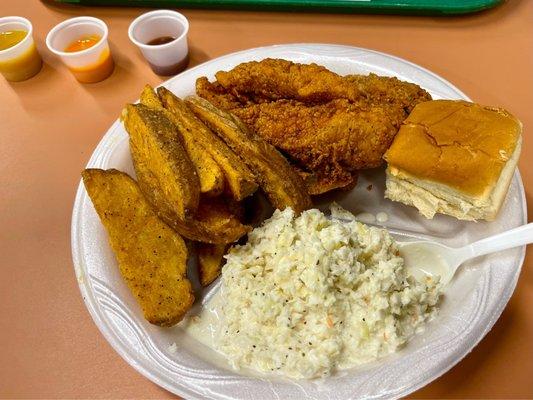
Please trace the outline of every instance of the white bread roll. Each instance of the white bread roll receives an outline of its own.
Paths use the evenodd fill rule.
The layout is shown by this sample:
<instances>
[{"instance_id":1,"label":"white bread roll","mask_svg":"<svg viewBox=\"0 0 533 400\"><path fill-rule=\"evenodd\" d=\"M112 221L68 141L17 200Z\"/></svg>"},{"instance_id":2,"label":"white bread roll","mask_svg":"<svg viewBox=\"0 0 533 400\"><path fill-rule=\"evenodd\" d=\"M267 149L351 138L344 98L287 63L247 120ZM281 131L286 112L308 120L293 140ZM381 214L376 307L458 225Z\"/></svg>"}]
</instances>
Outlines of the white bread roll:
<instances>
[{"instance_id":1,"label":"white bread roll","mask_svg":"<svg viewBox=\"0 0 533 400\"><path fill-rule=\"evenodd\" d=\"M403 124L391 146L384 157L388 163L385 197L415 207L427 218L432 218L437 213L447 214L463 220L494 220L505 199L520 154L522 125L520 121L504 109L488 107L463 101L437 100L418 104Z\"/></svg>"}]
</instances>

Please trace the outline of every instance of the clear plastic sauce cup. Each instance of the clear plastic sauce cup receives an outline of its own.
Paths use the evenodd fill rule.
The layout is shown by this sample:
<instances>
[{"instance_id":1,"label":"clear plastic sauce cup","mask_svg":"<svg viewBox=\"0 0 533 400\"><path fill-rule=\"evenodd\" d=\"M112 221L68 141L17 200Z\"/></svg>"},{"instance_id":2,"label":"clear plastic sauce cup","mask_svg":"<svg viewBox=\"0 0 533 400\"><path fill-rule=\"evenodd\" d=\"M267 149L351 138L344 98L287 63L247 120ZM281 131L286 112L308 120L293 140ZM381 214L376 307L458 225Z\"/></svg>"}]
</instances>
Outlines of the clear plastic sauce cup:
<instances>
[{"instance_id":1,"label":"clear plastic sauce cup","mask_svg":"<svg viewBox=\"0 0 533 400\"><path fill-rule=\"evenodd\" d=\"M108 27L102 20L92 17L83 16L66 20L55 26L48 34L46 39L46 43L49 49L61 59L79 82L88 83L93 83L101 81L107 78L114 71L114 63L110 51L108 40ZM86 42L88 38L93 38L98 37L90 47L77 46L81 49L77 51L72 51L76 44Z\"/></svg>"},{"instance_id":2,"label":"clear plastic sauce cup","mask_svg":"<svg viewBox=\"0 0 533 400\"><path fill-rule=\"evenodd\" d=\"M36 48L33 37L33 28L31 22L25 18L14 16L0 18L0 73L9 81L22 81L30 78L40 71L42 64L42 60Z\"/></svg>"},{"instance_id":3,"label":"clear plastic sauce cup","mask_svg":"<svg viewBox=\"0 0 533 400\"><path fill-rule=\"evenodd\" d=\"M140 50L154 72L159 75L168 76L177 74L186 68L188 64L188 47L187 38L189 27L188 19L183 15L177 12L169 10L157 10L146 13L136 18L130 25L128 33L130 39Z\"/></svg>"}]
</instances>

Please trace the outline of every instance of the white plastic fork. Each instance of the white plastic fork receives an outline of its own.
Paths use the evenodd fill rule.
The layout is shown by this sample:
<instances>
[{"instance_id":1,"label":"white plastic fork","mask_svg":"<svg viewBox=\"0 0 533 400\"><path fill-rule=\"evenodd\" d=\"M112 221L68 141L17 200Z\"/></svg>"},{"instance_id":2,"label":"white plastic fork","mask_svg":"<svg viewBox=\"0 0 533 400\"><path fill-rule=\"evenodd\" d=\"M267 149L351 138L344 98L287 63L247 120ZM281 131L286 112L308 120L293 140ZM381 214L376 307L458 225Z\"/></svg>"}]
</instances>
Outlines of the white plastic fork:
<instances>
[{"instance_id":1,"label":"white plastic fork","mask_svg":"<svg viewBox=\"0 0 533 400\"><path fill-rule=\"evenodd\" d=\"M398 242L400 253L405 260L406 267L412 275L418 278L425 275L435 276L439 274L441 284L446 285L452 280L460 266L467 260L495 252L533 243L533 223L518 227L475 242L459 248L454 248L446 246L436 242L428 241Z\"/></svg>"}]
</instances>

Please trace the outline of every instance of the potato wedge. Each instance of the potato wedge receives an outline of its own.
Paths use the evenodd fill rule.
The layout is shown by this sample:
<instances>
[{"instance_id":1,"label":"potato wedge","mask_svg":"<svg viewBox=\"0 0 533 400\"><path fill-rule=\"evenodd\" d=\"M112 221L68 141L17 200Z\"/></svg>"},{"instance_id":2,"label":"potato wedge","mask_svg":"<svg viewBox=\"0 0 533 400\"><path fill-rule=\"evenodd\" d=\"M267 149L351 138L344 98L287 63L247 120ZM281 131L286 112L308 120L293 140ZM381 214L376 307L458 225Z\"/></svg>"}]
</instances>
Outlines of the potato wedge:
<instances>
[{"instance_id":1,"label":"potato wedge","mask_svg":"<svg viewBox=\"0 0 533 400\"><path fill-rule=\"evenodd\" d=\"M182 219L168 203L165 192L161 188L158 179L144 163L134 161L137 176L140 186L142 181L146 191L143 191L148 202L154 207L158 216L178 233L189 239L200 242L222 244L234 242L247 233L251 228L241 223L221 197L211 198L207 197L201 200L195 216L187 219ZM135 159L133 152L131 156Z\"/></svg>"},{"instance_id":2,"label":"potato wedge","mask_svg":"<svg viewBox=\"0 0 533 400\"><path fill-rule=\"evenodd\" d=\"M201 144L205 150L216 162L222 170L226 179L226 188L235 200L239 201L255 192L258 187L253 174L250 170L230 148L216 135L207 128L191 111L187 106L185 102L163 87L158 88L158 94L164 106L169 112L175 116L175 122L179 127L184 136L188 135Z\"/></svg>"},{"instance_id":3,"label":"potato wedge","mask_svg":"<svg viewBox=\"0 0 533 400\"><path fill-rule=\"evenodd\" d=\"M234 215L231 205L228 205L222 197L206 198L201 200L197 213L194 219L188 221L176 220L169 225L185 237L192 240L206 243L219 244L225 244L234 242L251 230L251 227L241 223L237 216Z\"/></svg>"},{"instance_id":4,"label":"potato wedge","mask_svg":"<svg viewBox=\"0 0 533 400\"><path fill-rule=\"evenodd\" d=\"M155 208L159 214L166 213L164 220L173 219L175 215L184 221L195 214L199 204L200 188L198 177L195 168L178 138L174 125L163 113L140 104L128 104L122 115L123 121L130 138L130 150L139 185L148 200Z\"/></svg>"},{"instance_id":5,"label":"potato wedge","mask_svg":"<svg viewBox=\"0 0 533 400\"><path fill-rule=\"evenodd\" d=\"M217 245L201 243L197 243L196 248L198 256L198 267L201 285L205 287L210 284L220 275L224 260L223 256L226 252L228 245Z\"/></svg>"},{"instance_id":6,"label":"potato wedge","mask_svg":"<svg viewBox=\"0 0 533 400\"><path fill-rule=\"evenodd\" d=\"M88 169L82 172L83 182L103 225L107 231L111 247L117 259L121 275L142 309L144 316L150 323L161 326L172 326L181 320L193 303L194 299L191 283L186 277L187 248L181 237L157 217L135 181L125 173L115 170Z\"/></svg>"},{"instance_id":7,"label":"potato wedge","mask_svg":"<svg viewBox=\"0 0 533 400\"><path fill-rule=\"evenodd\" d=\"M159 110L163 109L163 105L154 89L150 85L146 84L143 88L140 97L140 103L150 108L154 109Z\"/></svg>"},{"instance_id":8,"label":"potato wedge","mask_svg":"<svg viewBox=\"0 0 533 400\"><path fill-rule=\"evenodd\" d=\"M144 193L147 199L155 208L158 216L172 228L183 236L191 240L207 243L218 244L222 244L231 243L237 240L251 230L251 227L242 224L238 218L233 214L232 210L228 205L223 198L219 197L212 198L208 197L201 199L195 216L191 217L186 220L180 218L168 204L165 198L165 193L159 189L159 184L156 178L144 164L138 163L139 167L135 169L139 182L144 182L145 186L153 189Z\"/></svg>"},{"instance_id":9,"label":"potato wedge","mask_svg":"<svg viewBox=\"0 0 533 400\"><path fill-rule=\"evenodd\" d=\"M208 196L216 196L222 193L224 186L224 175L220 167L211 156L189 131L181 128L179 122L175 116L164 108L161 100L150 85L146 85L143 90L140 97L140 103L150 108L158 110L164 113L166 117L176 125L178 135L190 159L195 167L199 180L201 193Z\"/></svg>"},{"instance_id":10,"label":"potato wedge","mask_svg":"<svg viewBox=\"0 0 533 400\"><path fill-rule=\"evenodd\" d=\"M311 207L312 203L303 180L294 170L285 158L274 147L252 132L236 117L231 114L217 108L206 100L196 96L190 96L186 100L192 111L208 126L223 139L230 148L252 169L261 187L266 194L273 206L279 209L290 207L297 213Z\"/></svg>"}]
</instances>

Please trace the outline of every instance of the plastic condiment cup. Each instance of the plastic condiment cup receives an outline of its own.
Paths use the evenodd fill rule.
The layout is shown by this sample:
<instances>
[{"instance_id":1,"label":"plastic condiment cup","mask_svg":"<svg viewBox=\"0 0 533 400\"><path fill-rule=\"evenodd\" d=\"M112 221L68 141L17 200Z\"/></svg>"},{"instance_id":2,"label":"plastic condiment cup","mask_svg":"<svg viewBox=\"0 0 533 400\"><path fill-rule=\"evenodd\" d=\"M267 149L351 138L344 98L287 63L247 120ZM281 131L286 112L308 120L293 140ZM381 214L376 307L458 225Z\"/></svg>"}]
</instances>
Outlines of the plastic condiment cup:
<instances>
[{"instance_id":1,"label":"plastic condiment cup","mask_svg":"<svg viewBox=\"0 0 533 400\"><path fill-rule=\"evenodd\" d=\"M16 16L0 17L0 32L15 31L27 31L26 36L18 43L6 49L0 51L0 73L9 81L20 81L28 79L38 73L42 65L42 60L36 48L33 37L33 28L31 22L25 18Z\"/></svg>"},{"instance_id":2,"label":"plastic condiment cup","mask_svg":"<svg viewBox=\"0 0 533 400\"><path fill-rule=\"evenodd\" d=\"M169 10L157 10L146 13L138 17L130 24L128 33L130 39L140 50L154 72L159 75L167 76L176 74L186 68L188 63L188 45L187 38L189 27L188 19L183 15L177 12ZM171 37L175 39L170 42L158 45L149 45L148 42L162 37Z\"/></svg>"},{"instance_id":3,"label":"plastic condiment cup","mask_svg":"<svg viewBox=\"0 0 533 400\"><path fill-rule=\"evenodd\" d=\"M63 62L73 74L78 81L85 83L93 83L101 81L107 78L113 72L114 66L108 42L108 27L102 20L93 17L83 16L65 20L54 27L48 34L46 38L46 43L49 50L61 58ZM101 39L94 45L86 49L74 52L66 52L65 49L74 42L88 35L98 35Z\"/></svg>"}]
</instances>

